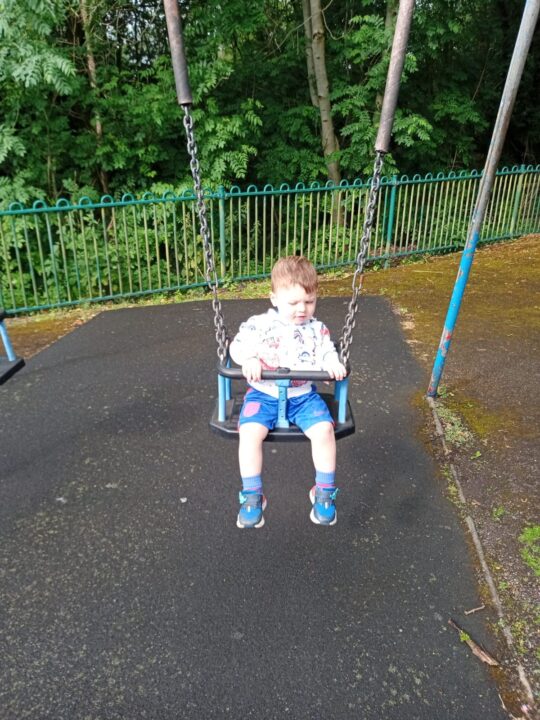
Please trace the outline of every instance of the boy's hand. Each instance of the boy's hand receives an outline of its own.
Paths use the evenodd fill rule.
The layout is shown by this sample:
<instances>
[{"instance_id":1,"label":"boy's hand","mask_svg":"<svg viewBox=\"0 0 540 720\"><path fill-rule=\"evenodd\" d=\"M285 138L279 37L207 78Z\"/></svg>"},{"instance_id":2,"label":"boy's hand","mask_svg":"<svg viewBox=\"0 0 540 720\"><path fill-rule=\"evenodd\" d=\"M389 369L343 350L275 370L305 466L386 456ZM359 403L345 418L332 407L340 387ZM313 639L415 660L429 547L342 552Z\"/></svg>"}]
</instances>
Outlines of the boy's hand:
<instances>
[{"instance_id":1,"label":"boy's hand","mask_svg":"<svg viewBox=\"0 0 540 720\"><path fill-rule=\"evenodd\" d=\"M325 364L323 369L335 380L339 381L344 379L347 374L347 372L345 367L337 358L332 360Z\"/></svg>"},{"instance_id":2,"label":"boy's hand","mask_svg":"<svg viewBox=\"0 0 540 720\"><path fill-rule=\"evenodd\" d=\"M247 359L242 366L242 372L244 376L248 382L257 382L261 380L262 370L262 365L260 360L256 357L252 357Z\"/></svg>"}]
</instances>

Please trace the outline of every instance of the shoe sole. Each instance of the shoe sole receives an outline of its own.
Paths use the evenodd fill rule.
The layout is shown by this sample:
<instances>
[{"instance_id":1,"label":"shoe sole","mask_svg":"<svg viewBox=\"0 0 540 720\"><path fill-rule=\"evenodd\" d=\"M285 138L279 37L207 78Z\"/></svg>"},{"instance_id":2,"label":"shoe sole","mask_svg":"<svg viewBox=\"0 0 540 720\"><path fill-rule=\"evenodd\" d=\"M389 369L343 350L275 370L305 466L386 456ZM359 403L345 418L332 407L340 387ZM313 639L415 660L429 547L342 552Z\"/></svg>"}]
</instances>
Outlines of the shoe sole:
<instances>
[{"instance_id":1,"label":"shoe sole","mask_svg":"<svg viewBox=\"0 0 540 720\"><path fill-rule=\"evenodd\" d=\"M313 507L310 514L310 518L313 523L318 525L325 526L331 526L337 524L337 511L336 509L334 517L331 522L327 523L320 522L317 518L315 514L315 509ZM315 501L315 494L313 488L309 492L309 498L313 506L314 505Z\"/></svg>"},{"instance_id":2,"label":"shoe sole","mask_svg":"<svg viewBox=\"0 0 540 720\"><path fill-rule=\"evenodd\" d=\"M264 526L265 522L263 514L258 524L254 525L245 525L241 524L239 516L237 518L237 522L236 524L239 529L259 529ZM266 508L267 504L266 498L263 497L262 509L263 513Z\"/></svg>"}]
</instances>

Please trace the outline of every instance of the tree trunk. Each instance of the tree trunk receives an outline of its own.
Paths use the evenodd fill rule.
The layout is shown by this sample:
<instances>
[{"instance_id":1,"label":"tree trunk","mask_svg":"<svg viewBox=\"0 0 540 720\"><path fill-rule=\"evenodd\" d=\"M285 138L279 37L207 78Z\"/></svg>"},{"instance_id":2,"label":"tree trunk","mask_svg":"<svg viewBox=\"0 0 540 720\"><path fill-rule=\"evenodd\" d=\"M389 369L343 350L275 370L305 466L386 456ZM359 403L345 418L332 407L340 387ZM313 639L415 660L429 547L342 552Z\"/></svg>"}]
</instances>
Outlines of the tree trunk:
<instances>
[{"instance_id":1,"label":"tree trunk","mask_svg":"<svg viewBox=\"0 0 540 720\"><path fill-rule=\"evenodd\" d=\"M329 85L325 57L325 33L320 0L310 0L312 41L312 54L319 110L321 119L321 135L323 151L326 160L328 176L337 185L341 180L339 160L327 158L339 150L338 140L335 136L329 92Z\"/></svg>"},{"instance_id":2,"label":"tree trunk","mask_svg":"<svg viewBox=\"0 0 540 720\"><path fill-rule=\"evenodd\" d=\"M319 110L319 105L317 93L313 56L312 41L312 32L311 13L310 0L302 0L303 17L304 23L305 49L309 89L312 105Z\"/></svg>"},{"instance_id":3,"label":"tree trunk","mask_svg":"<svg viewBox=\"0 0 540 720\"><path fill-rule=\"evenodd\" d=\"M97 82L97 76L96 63L93 48L91 25L91 13L86 0L80 0L80 8L81 18L84 34L86 50L86 57L87 71L91 88L95 93L98 87ZM97 145L101 145L103 141L103 128L99 112L96 108L93 115ZM99 167L97 169L98 178L103 194L109 194L108 177L107 171Z\"/></svg>"}]
</instances>

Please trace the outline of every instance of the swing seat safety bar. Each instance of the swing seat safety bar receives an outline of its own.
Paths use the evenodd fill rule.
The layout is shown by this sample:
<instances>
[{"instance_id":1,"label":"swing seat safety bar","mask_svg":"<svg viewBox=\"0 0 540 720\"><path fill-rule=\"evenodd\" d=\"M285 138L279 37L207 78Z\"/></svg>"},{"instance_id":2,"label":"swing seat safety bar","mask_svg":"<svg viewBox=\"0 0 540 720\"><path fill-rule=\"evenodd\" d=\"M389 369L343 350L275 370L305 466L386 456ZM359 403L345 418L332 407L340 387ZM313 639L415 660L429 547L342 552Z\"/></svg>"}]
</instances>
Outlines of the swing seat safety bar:
<instances>
[{"instance_id":1,"label":"swing seat safety bar","mask_svg":"<svg viewBox=\"0 0 540 720\"><path fill-rule=\"evenodd\" d=\"M334 421L336 440L354 434L355 426L351 408L347 398L349 380L348 376L340 381L336 381L323 371L292 371L288 368L279 368L273 371L263 371L262 380L275 380L279 388L278 411L278 418L275 429L269 432L266 441L290 441L307 440L303 432L296 426L290 423L287 418L287 390L292 380L335 382L334 394L320 393L327 405ZM238 436L238 422L243 400L243 394L232 395L232 380L246 381L240 368L235 368L218 363L218 399L210 423L211 428L220 434L233 439Z\"/></svg>"}]
</instances>

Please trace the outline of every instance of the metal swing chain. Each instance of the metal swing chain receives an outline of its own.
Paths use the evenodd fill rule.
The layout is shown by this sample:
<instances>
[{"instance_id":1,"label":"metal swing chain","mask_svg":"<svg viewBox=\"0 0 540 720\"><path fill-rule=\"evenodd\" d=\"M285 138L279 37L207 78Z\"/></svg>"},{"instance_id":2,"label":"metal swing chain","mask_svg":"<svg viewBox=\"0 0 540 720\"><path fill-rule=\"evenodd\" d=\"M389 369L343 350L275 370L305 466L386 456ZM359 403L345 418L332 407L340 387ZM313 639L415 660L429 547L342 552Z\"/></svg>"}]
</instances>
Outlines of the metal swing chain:
<instances>
[{"instance_id":1,"label":"metal swing chain","mask_svg":"<svg viewBox=\"0 0 540 720\"><path fill-rule=\"evenodd\" d=\"M213 294L213 300L215 335L218 346L217 354L222 364L227 360L228 336L217 291L218 283L212 247L210 239L198 159L198 151L193 129L193 119L188 106L184 106L184 124L187 140L187 147L190 158L190 165L197 201L197 207L201 232L205 254L205 275L207 283ZM352 282L353 291L340 340L340 355L342 363L347 365L349 361L352 333L355 326L359 295L363 285L363 273L369 247L380 185L382 167L385 153L381 151L377 151L369 195L359 252L356 259L356 267Z\"/></svg>"},{"instance_id":2,"label":"metal swing chain","mask_svg":"<svg viewBox=\"0 0 540 720\"><path fill-rule=\"evenodd\" d=\"M206 207L202 187L198 157L198 150L193 131L193 119L191 115L189 106L183 105L185 115L183 121L186 133L188 152L190 156L190 165L197 201L197 208L205 255L205 275L207 283L213 294L212 304L214 311L214 317L215 335L218 346L217 354L222 364L226 363L228 344L228 336L222 312L221 303L218 296L218 281L215 267L214 258L206 214Z\"/></svg>"},{"instance_id":3,"label":"metal swing chain","mask_svg":"<svg viewBox=\"0 0 540 720\"><path fill-rule=\"evenodd\" d=\"M385 152L379 150L376 154L374 169L369 195L359 252L356 259L356 269L353 276L352 285L352 297L349 303L347 315L340 339L340 357L343 364L347 366L349 361L352 333L356 323L356 315L359 295L363 284L363 272L369 249L372 228L375 216L378 192L380 185L382 168Z\"/></svg>"}]
</instances>

